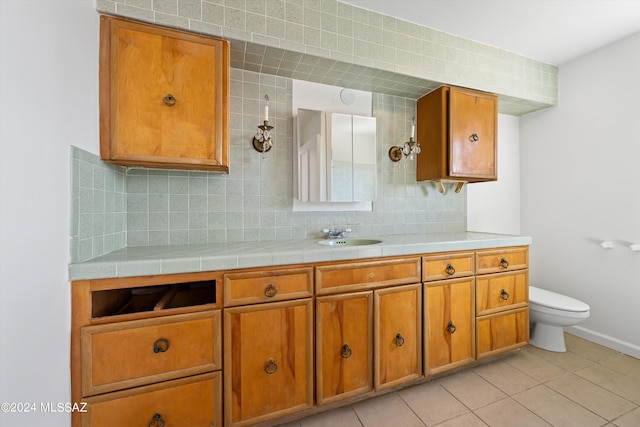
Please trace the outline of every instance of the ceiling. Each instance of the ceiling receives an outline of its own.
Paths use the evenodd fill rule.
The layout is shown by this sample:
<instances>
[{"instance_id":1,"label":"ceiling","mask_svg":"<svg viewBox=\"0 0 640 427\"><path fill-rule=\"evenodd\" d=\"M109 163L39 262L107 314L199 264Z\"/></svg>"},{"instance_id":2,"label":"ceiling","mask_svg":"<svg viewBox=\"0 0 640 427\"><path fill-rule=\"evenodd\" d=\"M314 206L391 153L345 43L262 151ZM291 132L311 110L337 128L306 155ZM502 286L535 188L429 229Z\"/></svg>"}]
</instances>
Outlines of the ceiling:
<instances>
[{"instance_id":1,"label":"ceiling","mask_svg":"<svg viewBox=\"0 0 640 427\"><path fill-rule=\"evenodd\" d=\"M342 2L374 11L500 48L554 65L560 65L593 50L640 31L640 0L426 0L339 0Z\"/></svg>"}]
</instances>

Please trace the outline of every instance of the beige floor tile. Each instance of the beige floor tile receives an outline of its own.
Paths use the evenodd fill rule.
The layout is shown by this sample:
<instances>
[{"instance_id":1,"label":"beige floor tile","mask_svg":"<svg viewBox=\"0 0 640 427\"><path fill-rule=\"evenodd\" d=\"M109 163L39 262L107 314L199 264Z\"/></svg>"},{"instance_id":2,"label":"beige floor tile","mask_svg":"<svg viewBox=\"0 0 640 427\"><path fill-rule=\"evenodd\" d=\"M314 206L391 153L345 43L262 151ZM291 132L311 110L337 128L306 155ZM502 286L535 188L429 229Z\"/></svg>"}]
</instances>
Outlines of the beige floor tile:
<instances>
[{"instance_id":1,"label":"beige floor tile","mask_svg":"<svg viewBox=\"0 0 640 427\"><path fill-rule=\"evenodd\" d=\"M323 427L327 426L338 427L362 427L362 424L351 406L340 408L306 418L300 421L300 427Z\"/></svg>"},{"instance_id":2,"label":"beige floor tile","mask_svg":"<svg viewBox=\"0 0 640 427\"><path fill-rule=\"evenodd\" d=\"M379 397L373 398L353 405L353 408L364 427L387 427L391 426L414 427L424 427L424 424L418 417L398 395L397 392Z\"/></svg>"},{"instance_id":3,"label":"beige floor tile","mask_svg":"<svg viewBox=\"0 0 640 427\"><path fill-rule=\"evenodd\" d=\"M471 370L460 372L454 375L439 379L438 382L456 398L469 408L473 410L477 408L506 397L504 393L480 376Z\"/></svg>"},{"instance_id":4,"label":"beige floor tile","mask_svg":"<svg viewBox=\"0 0 640 427\"><path fill-rule=\"evenodd\" d=\"M539 384L539 381L525 374L502 360L480 366L474 369L475 372L496 387L508 395L520 392Z\"/></svg>"},{"instance_id":5,"label":"beige floor tile","mask_svg":"<svg viewBox=\"0 0 640 427\"><path fill-rule=\"evenodd\" d=\"M622 416L614 421L614 424L619 427L635 427L640 426L640 408L636 408L636 409Z\"/></svg>"},{"instance_id":6,"label":"beige floor tile","mask_svg":"<svg viewBox=\"0 0 640 427\"><path fill-rule=\"evenodd\" d=\"M549 351L530 346L526 350L568 371L572 372L593 365L595 362L580 355L580 354L569 351L562 353Z\"/></svg>"},{"instance_id":7,"label":"beige floor tile","mask_svg":"<svg viewBox=\"0 0 640 427\"><path fill-rule=\"evenodd\" d=\"M517 394L513 395L512 398L531 411L552 425L566 427L580 427L601 426L605 424L606 420L598 416L544 385L540 385L533 388Z\"/></svg>"},{"instance_id":8,"label":"beige floor tile","mask_svg":"<svg viewBox=\"0 0 640 427\"><path fill-rule=\"evenodd\" d=\"M545 382L565 375L568 371L552 363L527 349L525 349L512 357L504 360L505 362L519 370L525 374L530 376L541 382Z\"/></svg>"},{"instance_id":9,"label":"beige floor tile","mask_svg":"<svg viewBox=\"0 0 640 427\"><path fill-rule=\"evenodd\" d=\"M470 412L468 408L466 407L454 397L436 381L430 381L398 392L399 395L420 419L428 426L432 426L439 423Z\"/></svg>"},{"instance_id":10,"label":"beige floor tile","mask_svg":"<svg viewBox=\"0 0 640 427\"><path fill-rule=\"evenodd\" d=\"M437 425L437 427L486 427L486 424L482 420L472 413L467 413Z\"/></svg>"},{"instance_id":11,"label":"beige floor tile","mask_svg":"<svg viewBox=\"0 0 640 427\"><path fill-rule=\"evenodd\" d=\"M529 410L517 402L510 398L506 398L492 403L473 412L491 427L511 427L515 426L522 427L542 427L549 426L549 424Z\"/></svg>"},{"instance_id":12,"label":"beige floor tile","mask_svg":"<svg viewBox=\"0 0 640 427\"><path fill-rule=\"evenodd\" d=\"M607 359L600 363L600 365L607 367L615 371L631 377L635 378L640 382L640 360L630 356L622 354L618 354L614 356Z\"/></svg>"},{"instance_id":13,"label":"beige floor tile","mask_svg":"<svg viewBox=\"0 0 640 427\"><path fill-rule=\"evenodd\" d=\"M576 372L577 375L614 393L639 405L640 405L640 380L626 374L620 373L601 365L595 365Z\"/></svg>"},{"instance_id":14,"label":"beige floor tile","mask_svg":"<svg viewBox=\"0 0 640 427\"><path fill-rule=\"evenodd\" d=\"M610 421L631 410L638 406L631 402L616 395L580 377L573 374L568 374L556 380L552 380L545 385L600 416Z\"/></svg>"},{"instance_id":15,"label":"beige floor tile","mask_svg":"<svg viewBox=\"0 0 640 427\"><path fill-rule=\"evenodd\" d=\"M601 362L619 353L616 351L597 344L571 334L565 332L565 341L568 351L578 354L592 361Z\"/></svg>"}]
</instances>

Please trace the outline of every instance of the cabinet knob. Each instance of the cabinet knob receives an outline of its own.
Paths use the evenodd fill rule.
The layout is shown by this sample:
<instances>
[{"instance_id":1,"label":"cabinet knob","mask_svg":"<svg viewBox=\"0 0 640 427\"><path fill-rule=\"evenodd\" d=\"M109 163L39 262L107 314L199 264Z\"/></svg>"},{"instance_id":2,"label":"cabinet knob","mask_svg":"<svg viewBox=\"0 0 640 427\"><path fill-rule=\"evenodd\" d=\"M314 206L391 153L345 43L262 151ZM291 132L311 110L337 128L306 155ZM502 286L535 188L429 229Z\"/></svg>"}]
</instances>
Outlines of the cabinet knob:
<instances>
[{"instance_id":1,"label":"cabinet knob","mask_svg":"<svg viewBox=\"0 0 640 427\"><path fill-rule=\"evenodd\" d=\"M156 413L148 425L148 427L164 427L165 423L160 413Z\"/></svg>"},{"instance_id":2,"label":"cabinet knob","mask_svg":"<svg viewBox=\"0 0 640 427\"><path fill-rule=\"evenodd\" d=\"M479 136L475 133L474 133L469 136L470 143L471 142L478 142L479 140Z\"/></svg>"},{"instance_id":3,"label":"cabinet knob","mask_svg":"<svg viewBox=\"0 0 640 427\"><path fill-rule=\"evenodd\" d=\"M446 268L445 270L446 274L450 275L454 275L456 270L455 269L451 264L447 264Z\"/></svg>"},{"instance_id":4,"label":"cabinet knob","mask_svg":"<svg viewBox=\"0 0 640 427\"><path fill-rule=\"evenodd\" d=\"M500 266L505 269L509 267L509 263L508 262L505 258L501 258L500 262Z\"/></svg>"},{"instance_id":5,"label":"cabinet knob","mask_svg":"<svg viewBox=\"0 0 640 427\"><path fill-rule=\"evenodd\" d=\"M171 94L167 94L163 99L164 104L170 107L174 106L177 102L176 98Z\"/></svg>"},{"instance_id":6,"label":"cabinet knob","mask_svg":"<svg viewBox=\"0 0 640 427\"><path fill-rule=\"evenodd\" d=\"M352 356L352 349L350 348L348 344L344 344L341 349L341 356L346 359Z\"/></svg>"},{"instance_id":7,"label":"cabinet knob","mask_svg":"<svg viewBox=\"0 0 640 427\"><path fill-rule=\"evenodd\" d=\"M270 283L265 289L265 296L269 297L270 298L274 297L277 294L278 290L274 285Z\"/></svg>"},{"instance_id":8,"label":"cabinet knob","mask_svg":"<svg viewBox=\"0 0 640 427\"><path fill-rule=\"evenodd\" d=\"M456 327L453 323L452 321L449 321L446 328L447 332L448 332L451 334L455 333L457 328Z\"/></svg>"},{"instance_id":9,"label":"cabinet knob","mask_svg":"<svg viewBox=\"0 0 640 427\"><path fill-rule=\"evenodd\" d=\"M266 364L265 363L264 371L268 374L270 375L276 372L278 368L277 364L272 360L268 360L270 361Z\"/></svg>"},{"instance_id":10,"label":"cabinet knob","mask_svg":"<svg viewBox=\"0 0 640 427\"><path fill-rule=\"evenodd\" d=\"M397 333L395 338L395 342L396 346L400 347L404 345L405 341L405 340L401 334L399 333Z\"/></svg>"},{"instance_id":11,"label":"cabinet knob","mask_svg":"<svg viewBox=\"0 0 640 427\"><path fill-rule=\"evenodd\" d=\"M153 345L153 352L156 353L162 353L166 352L169 348L169 341L166 339L163 338L156 340Z\"/></svg>"},{"instance_id":12,"label":"cabinet knob","mask_svg":"<svg viewBox=\"0 0 640 427\"><path fill-rule=\"evenodd\" d=\"M504 290L506 289L502 289L500 295L502 299L506 301L507 300L509 299L509 294Z\"/></svg>"}]
</instances>

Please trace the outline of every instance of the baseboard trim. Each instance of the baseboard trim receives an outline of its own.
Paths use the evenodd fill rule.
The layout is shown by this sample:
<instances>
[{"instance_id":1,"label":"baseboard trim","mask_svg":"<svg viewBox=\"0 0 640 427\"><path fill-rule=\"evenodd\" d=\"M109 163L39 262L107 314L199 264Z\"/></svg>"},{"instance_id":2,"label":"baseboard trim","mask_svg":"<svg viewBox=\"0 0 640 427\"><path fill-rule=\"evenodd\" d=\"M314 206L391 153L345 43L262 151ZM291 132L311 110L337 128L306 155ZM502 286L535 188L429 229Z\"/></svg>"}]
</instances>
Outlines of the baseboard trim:
<instances>
[{"instance_id":1,"label":"baseboard trim","mask_svg":"<svg viewBox=\"0 0 640 427\"><path fill-rule=\"evenodd\" d=\"M605 335L585 328L580 326L574 326L565 328L566 332L615 350L627 355L640 359L640 346Z\"/></svg>"}]
</instances>

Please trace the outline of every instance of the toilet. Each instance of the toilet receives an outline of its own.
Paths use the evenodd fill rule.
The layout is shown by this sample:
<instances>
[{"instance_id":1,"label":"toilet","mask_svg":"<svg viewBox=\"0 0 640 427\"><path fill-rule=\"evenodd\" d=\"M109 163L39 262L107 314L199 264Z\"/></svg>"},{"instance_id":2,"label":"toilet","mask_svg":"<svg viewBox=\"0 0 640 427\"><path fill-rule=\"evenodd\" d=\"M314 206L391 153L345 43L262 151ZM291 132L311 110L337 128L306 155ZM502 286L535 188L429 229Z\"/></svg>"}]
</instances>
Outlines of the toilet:
<instances>
[{"instance_id":1,"label":"toilet","mask_svg":"<svg viewBox=\"0 0 640 427\"><path fill-rule=\"evenodd\" d=\"M532 286L529 286L530 318L530 344L536 347L555 352L566 352L564 337L564 327L573 326L590 317L590 307L586 303L570 297Z\"/></svg>"}]
</instances>

